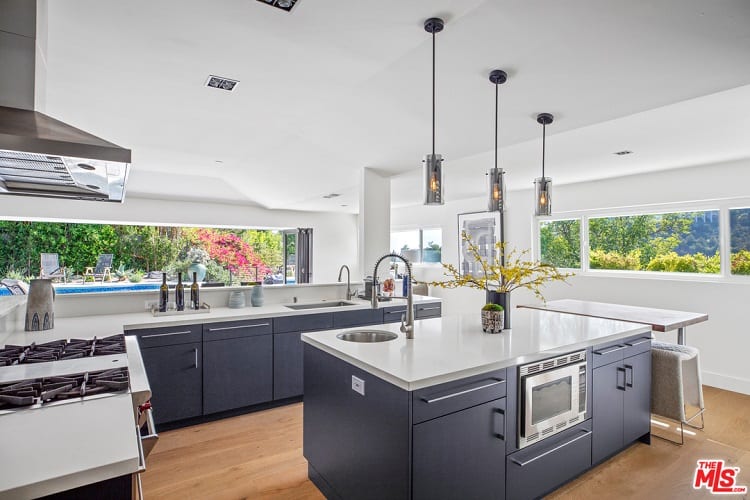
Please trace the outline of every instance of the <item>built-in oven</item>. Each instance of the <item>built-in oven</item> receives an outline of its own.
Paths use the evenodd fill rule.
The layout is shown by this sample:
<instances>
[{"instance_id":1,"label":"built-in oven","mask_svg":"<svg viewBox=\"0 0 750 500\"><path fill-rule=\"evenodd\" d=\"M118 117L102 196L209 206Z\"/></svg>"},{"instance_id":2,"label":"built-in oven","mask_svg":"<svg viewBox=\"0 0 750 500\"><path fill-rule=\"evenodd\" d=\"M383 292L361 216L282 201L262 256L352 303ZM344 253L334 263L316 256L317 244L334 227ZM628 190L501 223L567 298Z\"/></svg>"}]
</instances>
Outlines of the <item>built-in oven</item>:
<instances>
[{"instance_id":1,"label":"built-in oven","mask_svg":"<svg viewBox=\"0 0 750 500\"><path fill-rule=\"evenodd\" d=\"M587 367L585 350L520 366L519 371L519 390L520 400L519 404L518 447L523 448L585 420L586 407L586 373Z\"/></svg>"}]
</instances>

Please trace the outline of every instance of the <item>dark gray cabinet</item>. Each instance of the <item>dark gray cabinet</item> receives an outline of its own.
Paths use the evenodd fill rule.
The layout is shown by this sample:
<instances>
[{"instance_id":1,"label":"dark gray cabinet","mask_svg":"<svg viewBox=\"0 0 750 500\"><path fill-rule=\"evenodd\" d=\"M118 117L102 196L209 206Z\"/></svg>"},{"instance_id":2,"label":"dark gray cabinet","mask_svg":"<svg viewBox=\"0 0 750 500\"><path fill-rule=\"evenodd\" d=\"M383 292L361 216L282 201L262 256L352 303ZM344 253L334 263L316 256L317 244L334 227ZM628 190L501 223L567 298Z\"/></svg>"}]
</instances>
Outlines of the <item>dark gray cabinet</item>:
<instances>
[{"instance_id":1,"label":"dark gray cabinet","mask_svg":"<svg viewBox=\"0 0 750 500\"><path fill-rule=\"evenodd\" d=\"M591 467L592 450L591 445L592 441L591 422L586 421L583 423L507 456L506 463L507 498L517 500L538 498L551 491L585 471Z\"/></svg>"},{"instance_id":2,"label":"dark gray cabinet","mask_svg":"<svg viewBox=\"0 0 750 500\"><path fill-rule=\"evenodd\" d=\"M636 338L618 344L593 349L594 358L601 355L609 364L600 365L593 370L593 409L592 461L597 463L607 458L634 441L650 433L650 402L651 368L650 338Z\"/></svg>"},{"instance_id":3,"label":"dark gray cabinet","mask_svg":"<svg viewBox=\"0 0 750 500\"><path fill-rule=\"evenodd\" d=\"M204 325L203 364L203 413L208 414L244 407L269 401L273 398L273 340L270 320L255 320L248 322L239 322Z\"/></svg>"},{"instance_id":4,"label":"dark gray cabinet","mask_svg":"<svg viewBox=\"0 0 750 500\"><path fill-rule=\"evenodd\" d=\"M345 311L341 311L334 313L333 320L333 328L346 328L369 325L378 324L383 322L383 309L357 309L359 310Z\"/></svg>"},{"instance_id":5,"label":"dark gray cabinet","mask_svg":"<svg viewBox=\"0 0 750 500\"><path fill-rule=\"evenodd\" d=\"M417 500L456 499L474 498L479 499L505 499L505 397L418 424L413 427L413 474L412 499Z\"/></svg>"},{"instance_id":6,"label":"dark gray cabinet","mask_svg":"<svg viewBox=\"0 0 750 500\"><path fill-rule=\"evenodd\" d=\"M424 319L437 317L441 317L441 303L429 303L425 304L415 304L415 319Z\"/></svg>"},{"instance_id":7,"label":"dark gray cabinet","mask_svg":"<svg viewBox=\"0 0 750 500\"><path fill-rule=\"evenodd\" d=\"M288 332L273 335L273 357L274 361L273 372L273 400L283 399L303 395L303 344L301 340L301 332Z\"/></svg>"},{"instance_id":8,"label":"dark gray cabinet","mask_svg":"<svg viewBox=\"0 0 750 500\"><path fill-rule=\"evenodd\" d=\"M192 342L190 343L169 345L142 349L142 355L151 388L154 419L157 424L198 416L202 414L202 342Z\"/></svg>"}]
</instances>

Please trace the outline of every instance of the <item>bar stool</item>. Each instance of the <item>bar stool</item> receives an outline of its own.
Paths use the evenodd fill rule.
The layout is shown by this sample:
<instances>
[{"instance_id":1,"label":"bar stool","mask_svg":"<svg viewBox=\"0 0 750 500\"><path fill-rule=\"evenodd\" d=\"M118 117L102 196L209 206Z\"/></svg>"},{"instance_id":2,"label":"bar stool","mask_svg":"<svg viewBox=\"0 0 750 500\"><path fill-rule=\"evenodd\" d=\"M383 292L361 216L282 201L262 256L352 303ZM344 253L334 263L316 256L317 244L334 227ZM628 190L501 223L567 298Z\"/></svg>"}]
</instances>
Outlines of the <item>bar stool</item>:
<instances>
[{"instance_id":1,"label":"bar stool","mask_svg":"<svg viewBox=\"0 0 750 500\"><path fill-rule=\"evenodd\" d=\"M651 413L658 415L680 422L680 442L654 435L655 436L680 445L684 444L684 425L698 429L703 429L705 424L703 414L705 410L701 379L698 349L688 346L655 341L652 341L652 372ZM688 418L686 414L686 405L697 407L698 411ZM700 415L701 425L697 426L690 423Z\"/></svg>"}]
</instances>

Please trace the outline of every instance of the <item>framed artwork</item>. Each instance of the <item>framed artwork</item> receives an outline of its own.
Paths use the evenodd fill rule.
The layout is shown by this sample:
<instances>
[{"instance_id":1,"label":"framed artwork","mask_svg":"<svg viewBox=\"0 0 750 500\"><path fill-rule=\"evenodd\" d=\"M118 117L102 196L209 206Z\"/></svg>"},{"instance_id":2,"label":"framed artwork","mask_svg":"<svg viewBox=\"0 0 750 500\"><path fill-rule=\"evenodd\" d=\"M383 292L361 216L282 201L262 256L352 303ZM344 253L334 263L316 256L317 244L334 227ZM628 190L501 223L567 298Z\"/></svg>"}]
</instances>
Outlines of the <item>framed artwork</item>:
<instances>
[{"instance_id":1,"label":"framed artwork","mask_svg":"<svg viewBox=\"0 0 750 500\"><path fill-rule=\"evenodd\" d=\"M494 264L495 253L494 251L495 243L501 240L502 219L499 211L492 212L475 212L458 214L458 227L459 257L458 268L461 275L477 275L483 272L480 264L473 256L468 253L467 245L462 238L462 233L466 231L472 242L478 246L480 255L490 263Z\"/></svg>"}]
</instances>

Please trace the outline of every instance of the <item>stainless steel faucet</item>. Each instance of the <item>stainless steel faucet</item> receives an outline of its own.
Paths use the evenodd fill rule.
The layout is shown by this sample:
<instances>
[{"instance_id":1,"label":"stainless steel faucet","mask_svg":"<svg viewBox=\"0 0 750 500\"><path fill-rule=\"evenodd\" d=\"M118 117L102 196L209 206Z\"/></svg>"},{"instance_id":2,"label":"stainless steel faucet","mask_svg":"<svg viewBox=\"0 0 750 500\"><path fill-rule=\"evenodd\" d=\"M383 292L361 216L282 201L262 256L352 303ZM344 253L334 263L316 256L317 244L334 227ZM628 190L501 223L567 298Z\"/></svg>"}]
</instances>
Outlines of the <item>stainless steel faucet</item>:
<instances>
[{"instance_id":1,"label":"stainless steel faucet","mask_svg":"<svg viewBox=\"0 0 750 500\"><path fill-rule=\"evenodd\" d=\"M375 264L373 273L372 298L371 300L372 308L378 308L378 294L377 296L378 282L377 275L378 267L382 261L388 258L397 258L401 260L405 263L407 270L408 278L406 276L403 278L409 280L406 299L407 303L405 318L402 316L402 323L400 329L405 334L407 339L414 339L414 320L413 299L411 279L412 279L412 271L411 264L406 258L399 254L393 253L388 253L379 258ZM405 297L393 297L401 299Z\"/></svg>"},{"instance_id":2,"label":"stainless steel faucet","mask_svg":"<svg viewBox=\"0 0 750 500\"><path fill-rule=\"evenodd\" d=\"M346 269L347 275L347 281L346 300L351 300L355 294L351 291L350 272L350 268L346 265L342 265L339 271L338 282L341 282L343 270Z\"/></svg>"}]
</instances>

